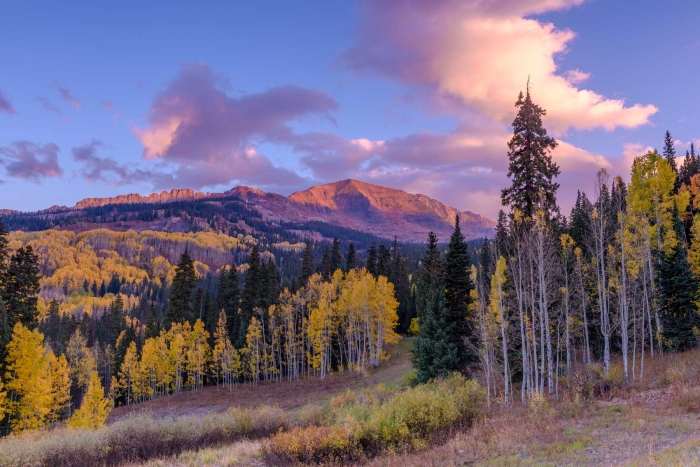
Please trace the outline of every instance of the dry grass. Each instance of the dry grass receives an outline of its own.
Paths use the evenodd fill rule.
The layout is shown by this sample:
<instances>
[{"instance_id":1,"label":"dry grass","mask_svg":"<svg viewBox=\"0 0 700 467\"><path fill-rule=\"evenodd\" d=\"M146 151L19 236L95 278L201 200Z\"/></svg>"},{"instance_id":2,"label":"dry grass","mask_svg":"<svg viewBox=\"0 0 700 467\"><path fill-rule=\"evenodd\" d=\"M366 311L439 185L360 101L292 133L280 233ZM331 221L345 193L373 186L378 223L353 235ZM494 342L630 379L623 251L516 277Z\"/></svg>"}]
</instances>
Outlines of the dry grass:
<instances>
[{"instance_id":1,"label":"dry grass","mask_svg":"<svg viewBox=\"0 0 700 467\"><path fill-rule=\"evenodd\" d=\"M199 417L182 417L175 419L157 419L144 415L130 417L93 431L62 428L47 432L39 432L7 437L0 442L0 467L38 466L56 467L71 466L119 465L128 462L141 461L159 457L178 455L187 451L196 451L205 447L229 444L247 438L259 438L268 436L287 426L286 418L279 408L262 407L255 410L243 411L237 409L221 414L210 414Z\"/></svg>"},{"instance_id":2,"label":"dry grass","mask_svg":"<svg viewBox=\"0 0 700 467\"><path fill-rule=\"evenodd\" d=\"M157 459L138 464L128 464L124 467L197 467L201 466L222 467L264 467L265 465L261 456L261 445L260 441L254 441L247 440L225 446L185 452L177 456L161 459Z\"/></svg>"}]
</instances>

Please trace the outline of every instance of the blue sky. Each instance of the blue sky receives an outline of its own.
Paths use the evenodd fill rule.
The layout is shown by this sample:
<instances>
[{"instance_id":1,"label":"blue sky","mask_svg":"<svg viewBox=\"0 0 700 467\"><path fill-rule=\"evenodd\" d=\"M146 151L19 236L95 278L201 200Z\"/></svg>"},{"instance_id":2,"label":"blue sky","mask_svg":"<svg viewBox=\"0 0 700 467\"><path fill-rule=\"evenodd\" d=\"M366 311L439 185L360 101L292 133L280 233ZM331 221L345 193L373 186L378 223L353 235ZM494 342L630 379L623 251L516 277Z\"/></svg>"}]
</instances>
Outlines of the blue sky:
<instances>
[{"instance_id":1,"label":"blue sky","mask_svg":"<svg viewBox=\"0 0 700 467\"><path fill-rule=\"evenodd\" d=\"M454 206L494 217L499 207L499 189L507 184L506 145L517 94L531 75L533 98L549 111L545 124L562 143L553 156L562 167L560 199L567 210L577 187L588 191L599 166L626 176L631 158L650 147L659 147L668 128L683 155L689 142L700 138L699 97L700 41L691 21L700 14L700 2L674 0L661 9L656 1L537 0L389 2L118 2L62 2L60 9L46 2L5 2L0 5L0 183L0 208L35 210L55 205L72 205L81 198L187 187L204 191L220 191L241 183L285 194L317 184L351 178L427 194Z\"/></svg>"}]
</instances>

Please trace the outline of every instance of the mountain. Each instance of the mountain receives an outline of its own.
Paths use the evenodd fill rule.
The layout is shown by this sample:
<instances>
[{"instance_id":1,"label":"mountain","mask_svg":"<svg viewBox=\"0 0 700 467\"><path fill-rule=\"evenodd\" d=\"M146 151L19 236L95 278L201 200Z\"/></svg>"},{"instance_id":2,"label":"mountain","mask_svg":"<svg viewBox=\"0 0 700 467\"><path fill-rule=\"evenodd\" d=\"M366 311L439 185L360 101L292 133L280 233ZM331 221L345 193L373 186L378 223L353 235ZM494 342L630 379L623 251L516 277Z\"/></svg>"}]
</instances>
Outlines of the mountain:
<instances>
[{"instance_id":1,"label":"mountain","mask_svg":"<svg viewBox=\"0 0 700 467\"><path fill-rule=\"evenodd\" d=\"M223 193L204 193L186 189L180 189L148 195L128 194L105 198L85 198L72 207L56 206L34 213L20 213L8 210L3 211L18 228L29 230L56 227L84 230L100 226L120 230L124 229L186 231L192 228L204 228L213 224L214 208L230 208L232 200L243 204L236 211L256 212L262 221L276 225L318 222L367 233L390 240L396 236L403 242L424 243L429 231L434 231L442 241L447 241L453 228L455 216L459 215L463 233L468 240L492 236L496 225L492 220L468 211L462 212L424 195L411 193L354 180L346 180L313 187L307 190L294 193L288 197L240 185ZM221 228L241 220L234 215L225 215ZM188 212L189 216L173 214L173 207ZM163 210L170 208L170 215L163 214Z\"/></svg>"},{"instance_id":2,"label":"mountain","mask_svg":"<svg viewBox=\"0 0 700 467\"><path fill-rule=\"evenodd\" d=\"M453 229L455 216L459 214L461 227L467 240L493 236L495 222L480 215L468 211L461 212L454 208L421 194L411 194L404 191L371 184L355 180L345 180L314 187L285 197L245 187L237 187L227 193L241 197L254 205L265 216L273 220L302 222L309 221L325 222L391 239L396 236L404 241L424 243L430 231L434 231L442 241L447 241Z\"/></svg>"}]
</instances>

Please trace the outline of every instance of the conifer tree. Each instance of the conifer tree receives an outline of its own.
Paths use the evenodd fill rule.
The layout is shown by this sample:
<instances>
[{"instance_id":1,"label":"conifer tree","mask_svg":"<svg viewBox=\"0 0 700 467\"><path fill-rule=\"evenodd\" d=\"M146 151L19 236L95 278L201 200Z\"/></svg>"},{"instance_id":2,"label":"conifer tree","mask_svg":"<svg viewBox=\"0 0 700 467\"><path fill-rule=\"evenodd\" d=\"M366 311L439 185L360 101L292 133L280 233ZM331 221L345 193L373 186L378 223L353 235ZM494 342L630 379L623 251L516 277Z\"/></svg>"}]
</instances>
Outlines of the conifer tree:
<instances>
[{"instance_id":1,"label":"conifer tree","mask_svg":"<svg viewBox=\"0 0 700 467\"><path fill-rule=\"evenodd\" d=\"M437 238L433 232L429 232L428 245L425 253L422 259L420 269L418 273L417 296L417 301L416 305L418 318L421 319L423 313L427 306L426 301L429 291L433 289L433 284L439 281L443 281L444 268L442 262L440 252L437 245Z\"/></svg>"},{"instance_id":2,"label":"conifer tree","mask_svg":"<svg viewBox=\"0 0 700 467\"><path fill-rule=\"evenodd\" d=\"M0 215L0 298L5 298L5 296L7 285L7 271L9 254L8 247L9 244L8 233L6 226L2 217Z\"/></svg>"},{"instance_id":3,"label":"conifer tree","mask_svg":"<svg viewBox=\"0 0 700 467\"><path fill-rule=\"evenodd\" d=\"M302 259L302 263L301 274L297 286L301 287L305 286L311 276L314 272L314 258L313 254L311 241L307 239L304 254Z\"/></svg>"},{"instance_id":4,"label":"conifer tree","mask_svg":"<svg viewBox=\"0 0 700 467\"><path fill-rule=\"evenodd\" d=\"M680 179L678 176L678 171L679 171L676 160L676 153L673 140L669 131L666 132L664 139L664 148L662 154L669 164L672 169L676 175L676 184L674 189L674 193L677 193L680 186Z\"/></svg>"},{"instance_id":5,"label":"conifer tree","mask_svg":"<svg viewBox=\"0 0 700 467\"><path fill-rule=\"evenodd\" d=\"M346 261L345 272L348 272L353 269L357 267L357 263L356 252L354 244L350 243L347 254Z\"/></svg>"},{"instance_id":6,"label":"conifer tree","mask_svg":"<svg viewBox=\"0 0 700 467\"><path fill-rule=\"evenodd\" d=\"M193 313L191 300L193 291L196 285L196 277L193 263L188 251L186 250L181 256L178 264L176 268L175 276L173 280L167 309L163 319L164 328L169 329L173 323L180 323L193 320Z\"/></svg>"},{"instance_id":7,"label":"conifer tree","mask_svg":"<svg viewBox=\"0 0 700 467\"><path fill-rule=\"evenodd\" d=\"M341 269L342 265L342 255L340 252L340 242L338 238L339 237L335 237L333 241L331 253L330 258L330 274L332 275L337 269Z\"/></svg>"},{"instance_id":8,"label":"conifer tree","mask_svg":"<svg viewBox=\"0 0 700 467\"><path fill-rule=\"evenodd\" d=\"M428 287L423 289L422 295L422 308L419 321L419 331L413 352L413 363L416 369L416 381L423 383L435 378L447 376L451 370L457 366L459 361L458 350L455 345L451 342L448 334L449 328L446 318L448 312L444 292L444 281L441 274L425 284Z\"/></svg>"},{"instance_id":9,"label":"conifer tree","mask_svg":"<svg viewBox=\"0 0 700 467\"><path fill-rule=\"evenodd\" d=\"M233 330L236 334L236 348L243 348L245 345L246 333L251 319L254 313L255 308L261 306L261 298L263 293L262 286L264 279L264 273L262 266L258 249L255 245L251 251L248 263L248 268L244 284L240 310L240 322L238 323L238 329Z\"/></svg>"},{"instance_id":10,"label":"conifer tree","mask_svg":"<svg viewBox=\"0 0 700 467\"><path fill-rule=\"evenodd\" d=\"M34 328L38 323L38 312L37 307L40 275L37 256L33 253L32 246L21 247L11 256L7 270L5 294L4 299L8 314L8 320L10 327L14 328L15 324L19 322L30 328Z\"/></svg>"},{"instance_id":11,"label":"conifer tree","mask_svg":"<svg viewBox=\"0 0 700 467\"><path fill-rule=\"evenodd\" d=\"M367 271L371 274L376 277L378 276L378 262L376 246L373 243L369 248L367 261L366 266Z\"/></svg>"},{"instance_id":12,"label":"conifer tree","mask_svg":"<svg viewBox=\"0 0 700 467\"><path fill-rule=\"evenodd\" d=\"M391 273L391 256L390 251L384 244L380 244L379 247L377 265L377 275L379 276L390 277Z\"/></svg>"},{"instance_id":13,"label":"conifer tree","mask_svg":"<svg viewBox=\"0 0 700 467\"><path fill-rule=\"evenodd\" d=\"M459 224L459 216L457 215L455 221L455 228L450 240L445 258L445 288L447 317L445 318L448 326L448 338L450 342L457 350L457 365L450 370L465 372L471 366L478 361L478 355L472 350L475 346L468 346L467 342L474 343L478 336L473 327L473 320L467 315L471 301L471 292L474 287L471 278L469 266L470 261L466 243Z\"/></svg>"},{"instance_id":14,"label":"conifer tree","mask_svg":"<svg viewBox=\"0 0 700 467\"><path fill-rule=\"evenodd\" d=\"M700 317L698 313L699 286L698 279L692 272L687 257L687 249L684 239L684 232L678 210L674 204L673 215L673 226L677 240L671 249L663 253L657 277L663 335L666 346L676 351L682 351L693 347L696 340L694 331L700 323Z\"/></svg>"},{"instance_id":15,"label":"conifer tree","mask_svg":"<svg viewBox=\"0 0 700 467\"><path fill-rule=\"evenodd\" d=\"M240 290L238 273L234 263L228 269L224 268L221 273L219 283L218 291L214 306L207 322L207 330L213 335L218 320L218 316L221 310L225 311L229 339L236 339L238 336L238 330L240 326L240 320L238 312L240 299Z\"/></svg>"},{"instance_id":16,"label":"conifer tree","mask_svg":"<svg viewBox=\"0 0 700 467\"><path fill-rule=\"evenodd\" d=\"M103 426L112 408L112 401L105 397L104 390L97 372L93 370L90 375L86 394L79 409L75 411L73 415L68 422L68 425L75 428L81 428L94 429Z\"/></svg>"},{"instance_id":17,"label":"conifer tree","mask_svg":"<svg viewBox=\"0 0 700 467\"><path fill-rule=\"evenodd\" d=\"M517 209L530 220L538 209L550 213L556 211L556 192L560 184L553 182L553 178L559 175L560 171L556 163L552 161L551 152L557 147L557 142L548 135L542 123L542 116L546 115L546 111L532 101L528 84L526 95L521 92L515 105L518 109L518 113L512 124L513 128L513 136L508 143L509 172L508 176L512 181L512 185L502 191L502 203L511 207L513 211Z\"/></svg>"},{"instance_id":18,"label":"conifer tree","mask_svg":"<svg viewBox=\"0 0 700 467\"><path fill-rule=\"evenodd\" d=\"M329 250L327 246L324 248L321 263L320 272L325 281L329 281L331 276L331 259Z\"/></svg>"}]
</instances>

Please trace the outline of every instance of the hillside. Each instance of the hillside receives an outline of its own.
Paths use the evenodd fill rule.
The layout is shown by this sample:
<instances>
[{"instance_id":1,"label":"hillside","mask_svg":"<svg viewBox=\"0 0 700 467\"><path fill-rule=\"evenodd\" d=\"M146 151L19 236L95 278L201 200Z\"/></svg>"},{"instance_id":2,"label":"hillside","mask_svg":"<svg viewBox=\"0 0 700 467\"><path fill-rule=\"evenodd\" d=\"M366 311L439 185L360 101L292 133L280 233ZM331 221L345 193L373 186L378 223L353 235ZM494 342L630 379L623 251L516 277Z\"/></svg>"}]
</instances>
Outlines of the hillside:
<instances>
[{"instance_id":1,"label":"hillside","mask_svg":"<svg viewBox=\"0 0 700 467\"><path fill-rule=\"evenodd\" d=\"M11 228L26 230L42 230L55 227L77 231L90 230L98 225L114 230L137 230L184 231L208 228L192 218L202 218L211 228L224 230L247 219L242 214L259 218L261 222L291 230L309 231L308 222L320 223L366 233L385 239L393 240L395 236L402 242L424 243L429 231L433 231L445 242L453 230L455 216L460 215L462 231L468 240L493 236L495 222L473 212L462 212L426 196L352 180L338 182L314 187L304 191L294 193L288 197L240 185L223 193L205 193L184 189L147 195L127 194L109 198L85 198L72 207L56 206L33 213L20 213L8 210L3 211ZM191 219L182 218L180 211L185 211ZM297 237L304 237L310 234L297 233Z\"/></svg>"}]
</instances>

